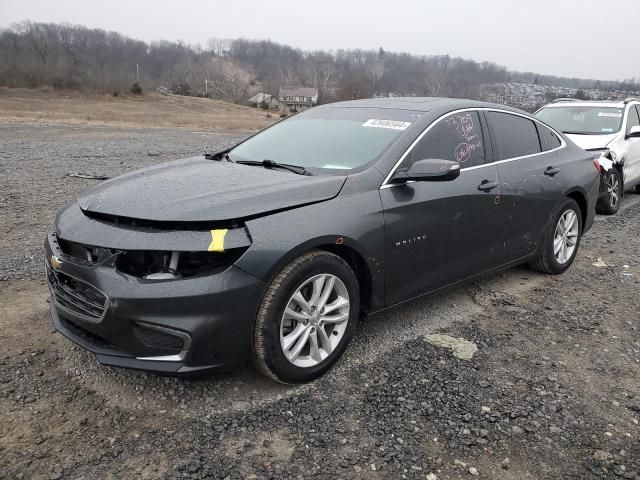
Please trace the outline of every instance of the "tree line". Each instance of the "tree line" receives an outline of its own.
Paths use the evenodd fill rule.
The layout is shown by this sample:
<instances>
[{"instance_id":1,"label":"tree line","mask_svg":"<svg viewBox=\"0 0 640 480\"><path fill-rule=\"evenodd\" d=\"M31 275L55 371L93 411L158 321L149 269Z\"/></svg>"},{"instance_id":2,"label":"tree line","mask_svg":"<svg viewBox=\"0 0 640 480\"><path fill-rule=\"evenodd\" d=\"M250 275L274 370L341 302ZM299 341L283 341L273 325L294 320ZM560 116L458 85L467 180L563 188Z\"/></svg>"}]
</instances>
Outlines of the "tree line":
<instances>
[{"instance_id":1,"label":"tree line","mask_svg":"<svg viewBox=\"0 0 640 480\"><path fill-rule=\"evenodd\" d=\"M127 37L119 33L66 24L38 23L26 21L0 31L0 86L33 88L44 86L65 89L91 89L119 93L130 89L137 83L137 90L164 87L178 94L204 96L242 103L250 94L260 91L276 94L279 88L286 86L314 87L318 89L321 102L393 95L407 95L479 98L482 85L497 82L517 82L576 88L592 88L632 90L637 86L635 80L624 82L607 82L510 71L505 67L488 62L478 62L446 55L426 56L371 50L304 51L269 41L239 39L227 40L213 38L204 46L164 41L148 43Z\"/></svg>"}]
</instances>

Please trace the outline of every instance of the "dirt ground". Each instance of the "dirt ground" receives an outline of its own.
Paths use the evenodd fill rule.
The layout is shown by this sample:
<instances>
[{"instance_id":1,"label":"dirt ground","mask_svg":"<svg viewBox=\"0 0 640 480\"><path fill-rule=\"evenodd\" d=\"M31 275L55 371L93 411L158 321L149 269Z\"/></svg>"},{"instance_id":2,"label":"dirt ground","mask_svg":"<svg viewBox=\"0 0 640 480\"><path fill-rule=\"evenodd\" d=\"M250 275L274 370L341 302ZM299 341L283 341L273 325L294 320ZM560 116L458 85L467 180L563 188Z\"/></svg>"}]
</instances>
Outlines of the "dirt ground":
<instances>
[{"instance_id":1,"label":"dirt ground","mask_svg":"<svg viewBox=\"0 0 640 480\"><path fill-rule=\"evenodd\" d=\"M544 276L522 266L429 299L416 301L364 322L342 360L325 377L309 385L289 388L266 381L249 366L227 376L188 381L99 366L93 357L51 330L48 315L47 290L40 274L41 243L57 209L93 182L64 176L70 169L114 174L160 161L198 153L234 142L240 134L180 129L10 124L0 124L0 389L0 478L70 479L121 478L308 479L312 478L405 479L582 479L613 478L640 479L640 195L628 194L617 217L597 217L594 227L585 235L575 265L561 277ZM447 350L430 345L424 336L437 332L473 341L479 349L471 361L458 360Z\"/></svg>"},{"instance_id":2,"label":"dirt ground","mask_svg":"<svg viewBox=\"0 0 640 480\"><path fill-rule=\"evenodd\" d=\"M26 89L12 89L0 87L0 121L76 125L105 125L121 127L137 127L158 128L167 127L200 128L223 130L255 130L263 127L276 120L277 114L270 117L262 110L204 98L162 95L156 92L148 92L143 95L135 95L127 93L120 94L116 97L110 94L84 93L76 91L58 91L46 87L38 90Z\"/></svg>"}]
</instances>

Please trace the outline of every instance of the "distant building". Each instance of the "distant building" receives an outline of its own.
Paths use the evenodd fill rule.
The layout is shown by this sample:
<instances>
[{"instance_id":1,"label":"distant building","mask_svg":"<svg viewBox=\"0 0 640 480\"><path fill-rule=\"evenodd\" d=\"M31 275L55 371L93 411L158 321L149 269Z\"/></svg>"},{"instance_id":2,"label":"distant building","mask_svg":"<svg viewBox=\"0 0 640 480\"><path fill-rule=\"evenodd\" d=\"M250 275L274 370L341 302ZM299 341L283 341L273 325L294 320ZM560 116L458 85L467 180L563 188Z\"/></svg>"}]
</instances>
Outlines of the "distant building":
<instances>
[{"instance_id":1,"label":"distant building","mask_svg":"<svg viewBox=\"0 0 640 480\"><path fill-rule=\"evenodd\" d=\"M280 103L280 109L286 111L291 111L291 112L304 110L312 107L318 103L318 93L317 89L313 88L299 87L301 88L281 88L279 91L278 99Z\"/></svg>"},{"instance_id":2,"label":"distant building","mask_svg":"<svg viewBox=\"0 0 640 480\"><path fill-rule=\"evenodd\" d=\"M248 102L258 108L261 108L263 104L267 104L270 110L276 110L280 108L280 103L278 99L272 95L267 93L258 93L249 99Z\"/></svg>"}]
</instances>

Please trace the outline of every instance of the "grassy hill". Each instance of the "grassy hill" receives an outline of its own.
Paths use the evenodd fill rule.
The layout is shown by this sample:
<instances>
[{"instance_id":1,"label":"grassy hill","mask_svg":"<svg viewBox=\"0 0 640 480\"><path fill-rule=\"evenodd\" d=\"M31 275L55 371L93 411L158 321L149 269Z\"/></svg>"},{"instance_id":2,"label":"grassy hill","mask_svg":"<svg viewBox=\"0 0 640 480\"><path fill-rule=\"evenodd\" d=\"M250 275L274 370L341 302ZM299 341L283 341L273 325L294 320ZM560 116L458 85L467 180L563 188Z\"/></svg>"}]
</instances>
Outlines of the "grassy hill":
<instances>
[{"instance_id":1,"label":"grassy hill","mask_svg":"<svg viewBox=\"0 0 640 480\"><path fill-rule=\"evenodd\" d=\"M127 94L115 97L111 95L70 91L61 91L45 88L35 90L0 88L0 122L87 125L99 125L145 127L180 127L192 129L238 130L255 130L263 127L276 120L276 114L269 119L264 111L221 101L202 98L162 95L155 92L138 95Z\"/></svg>"}]
</instances>

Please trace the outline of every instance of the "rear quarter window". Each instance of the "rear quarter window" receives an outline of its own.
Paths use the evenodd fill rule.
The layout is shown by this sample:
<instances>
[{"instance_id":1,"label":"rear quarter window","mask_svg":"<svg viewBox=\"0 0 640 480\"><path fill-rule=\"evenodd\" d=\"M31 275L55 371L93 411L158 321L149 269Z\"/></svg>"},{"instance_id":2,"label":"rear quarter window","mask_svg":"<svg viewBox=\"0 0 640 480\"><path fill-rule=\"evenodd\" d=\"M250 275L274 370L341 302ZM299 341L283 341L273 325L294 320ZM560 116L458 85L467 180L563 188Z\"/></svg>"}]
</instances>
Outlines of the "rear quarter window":
<instances>
[{"instance_id":1,"label":"rear quarter window","mask_svg":"<svg viewBox=\"0 0 640 480\"><path fill-rule=\"evenodd\" d=\"M533 121L520 116L506 113L496 112L486 112L487 120L492 133L492 137L494 141L494 160L502 160L540 153L541 147L536 127Z\"/></svg>"},{"instance_id":2,"label":"rear quarter window","mask_svg":"<svg viewBox=\"0 0 640 480\"><path fill-rule=\"evenodd\" d=\"M541 145L543 151L547 151L555 149L561 146L561 141L557 135L553 131L546 127L540 124L536 124L536 128L537 127Z\"/></svg>"}]
</instances>

